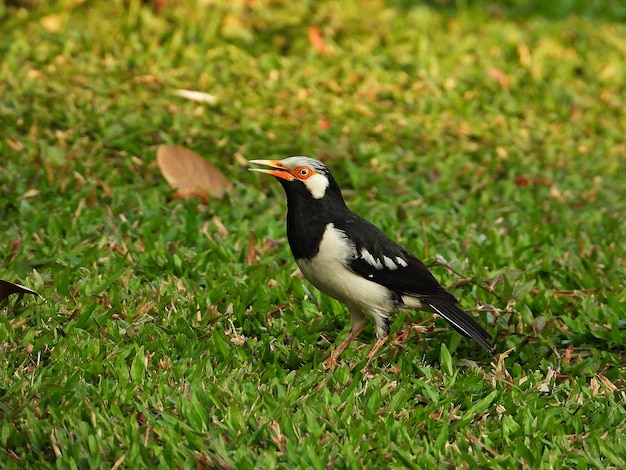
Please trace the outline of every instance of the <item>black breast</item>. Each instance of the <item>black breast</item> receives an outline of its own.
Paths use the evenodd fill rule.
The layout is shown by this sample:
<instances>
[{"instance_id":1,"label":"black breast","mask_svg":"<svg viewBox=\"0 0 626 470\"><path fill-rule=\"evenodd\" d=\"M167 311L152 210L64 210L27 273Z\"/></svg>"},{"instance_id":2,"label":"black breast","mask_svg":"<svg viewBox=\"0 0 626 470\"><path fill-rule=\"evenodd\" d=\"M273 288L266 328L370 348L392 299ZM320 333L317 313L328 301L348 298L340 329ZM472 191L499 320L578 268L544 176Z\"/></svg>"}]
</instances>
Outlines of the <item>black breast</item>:
<instances>
[{"instance_id":1,"label":"black breast","mask_svg":"<svg viewBox=\"0 0 626 470\"><path fill-rule=\"evenodd\" d=\"M331 221L325 217L323 217L314 201L304 204L302 200L297 203L288 205L287 222L287 236L292 253L295 259L312 259L318 252L319 246L327 226Z\"/></svg>"},{"instance_id":2,"label":"black breast","mask_svg":"<svg viewBox=\"0 0 626 470\"><path fill-rule=\"evenodd\" d=\"M288 211L287 216L287 236L293 256L297 259L312 259L318 252L319 246L327 226L335 220L340 220L345 215L344 211L348 211L342 198L338 187L331 176L331 183L324 197L316 200L301 181L290 181L280 180L287 196Z\"/></svg>"}]
</instances>

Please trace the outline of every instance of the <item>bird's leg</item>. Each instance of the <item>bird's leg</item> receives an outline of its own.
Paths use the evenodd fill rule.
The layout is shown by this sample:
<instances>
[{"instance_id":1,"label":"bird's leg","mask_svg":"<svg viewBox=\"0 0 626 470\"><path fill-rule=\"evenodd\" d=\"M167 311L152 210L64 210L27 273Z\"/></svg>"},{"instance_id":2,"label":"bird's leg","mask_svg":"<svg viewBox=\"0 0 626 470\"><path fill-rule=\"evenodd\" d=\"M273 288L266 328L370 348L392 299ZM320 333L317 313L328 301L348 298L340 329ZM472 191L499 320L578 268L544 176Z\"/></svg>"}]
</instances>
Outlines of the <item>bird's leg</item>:
<instances>
[{"instance_id":1,"label":"bird's leg","mask_svg":"<svg viewBox=\"0 0 626 470\"><path fill-rule=\"evenodd\" d=\"M323 367L326 369L333 369L337 364L337 360L349 345L360 333L364 327L364 322L354 327L348 337L331 353L330 357L323 362Z\"/></svg>"},{"instance_id":2,"label":"bird's leg","mask_svg":"<svg viewBox=\"0 0 626 470\"><path fill-rule=\"evenodd\" d=\"M369 352L367 356L367 362L365 366L361 369L361 372L364 373L366 372L371 362L378 352L383 345L384 345L388 338L388 336L384 336L386 337L379 338L374 344Z\"/></svg>"}]
</instances>

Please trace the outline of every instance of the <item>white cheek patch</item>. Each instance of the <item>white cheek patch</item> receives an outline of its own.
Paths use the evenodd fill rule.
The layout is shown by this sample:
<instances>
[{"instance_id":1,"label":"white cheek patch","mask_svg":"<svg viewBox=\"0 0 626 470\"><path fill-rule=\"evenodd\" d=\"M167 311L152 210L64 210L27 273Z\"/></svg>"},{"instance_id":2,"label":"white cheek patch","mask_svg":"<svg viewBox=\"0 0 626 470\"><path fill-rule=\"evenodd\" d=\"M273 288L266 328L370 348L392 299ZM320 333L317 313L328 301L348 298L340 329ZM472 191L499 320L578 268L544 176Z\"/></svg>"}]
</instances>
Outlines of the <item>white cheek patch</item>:
<instances>
[{"instance_id":1,"label":"white cheek patch","mask_svg":"<svg viewBox=\"0 0 626 470\"><path fill-rule=\"evenodd\" d=\"M312 195L316 199L321 199L325 194L326 190L329 185L329 181L327 177L321 174L315 174L307 179L303 181L306 186Z\"/></svg>"}]
</instances>

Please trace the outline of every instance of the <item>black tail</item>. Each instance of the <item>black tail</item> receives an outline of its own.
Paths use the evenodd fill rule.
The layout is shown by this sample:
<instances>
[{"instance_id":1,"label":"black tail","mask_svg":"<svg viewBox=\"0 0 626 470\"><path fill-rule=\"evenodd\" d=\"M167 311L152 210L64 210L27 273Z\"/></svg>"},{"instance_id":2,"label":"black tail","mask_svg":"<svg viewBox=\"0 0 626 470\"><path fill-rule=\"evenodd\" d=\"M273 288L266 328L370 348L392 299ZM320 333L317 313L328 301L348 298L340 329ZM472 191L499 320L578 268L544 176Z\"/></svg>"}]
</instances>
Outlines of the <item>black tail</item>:
<instances>
[{"instance_id":1,"label":"black tail","mask_svg":"<svg viewBox=\"0 0 626 470\"><path fill-rule=\"evenodd\" d=\"M445 301L428 301L427 303L433 310L437 314L447 321L457 332L466 337L474 340L489 352L493 353L495 349L491 343L492 339L491 335L484 330L478 323L463 310L458 304L443 300Z\"/></svg>"}]
</instances>

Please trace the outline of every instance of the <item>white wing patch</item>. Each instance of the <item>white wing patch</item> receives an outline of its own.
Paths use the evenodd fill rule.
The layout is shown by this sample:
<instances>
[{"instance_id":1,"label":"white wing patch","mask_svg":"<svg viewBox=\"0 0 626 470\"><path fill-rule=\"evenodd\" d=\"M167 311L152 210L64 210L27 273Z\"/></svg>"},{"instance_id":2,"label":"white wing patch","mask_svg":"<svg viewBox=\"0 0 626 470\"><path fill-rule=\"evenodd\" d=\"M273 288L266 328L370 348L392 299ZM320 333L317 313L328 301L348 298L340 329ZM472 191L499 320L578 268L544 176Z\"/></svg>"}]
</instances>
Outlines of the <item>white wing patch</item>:
<instances>
[{"instance_id":1,"label":"white wing patch","mask_svg":"<svg viewBox=\"0 0 626 470\"><path fill-rule=\"evenodd\" d=\"M408 265L408 264L405 260L398 256L397 258L396 256L396 261L399 265L403 267L407 267Z\"/></svg>"},{"instance_id":2,"label":"white wing patch","mask_svg":"<svg viewBox=\"0 0 626 470\"><path fill-rule=\"evenodd\" d=\"M362 258L369 264L379 270L383 269L383 264L364 248L362 248L361 253Z\"/></svg>"},{"instance_id":3,"label":"white wing patch","mask_svg":"<svg viewBox=\"0 0 626 470\"><path fill-rule=\"evenodd\" d=\"M398 267L396 263L390 258L386 256L383 256L383 261L386 267L391 270L395 270L399 268Z\"/></svg>"},{"instance_id":4,"label":"white wing patch","mask_svg":"<svg viewBox=\"0 0 626 470\"><path fill-rule=\"evenodd\" d=\"M362 258L371 266L379 270L381 270L385 267L390 270L396 270L400 267L406 267L409 265L405 260L398 256L395 257L395 260L387 256L383 255L382 261L374 256L366 249L362 248L360 253Z\"/></svg>"}]
</instances>

